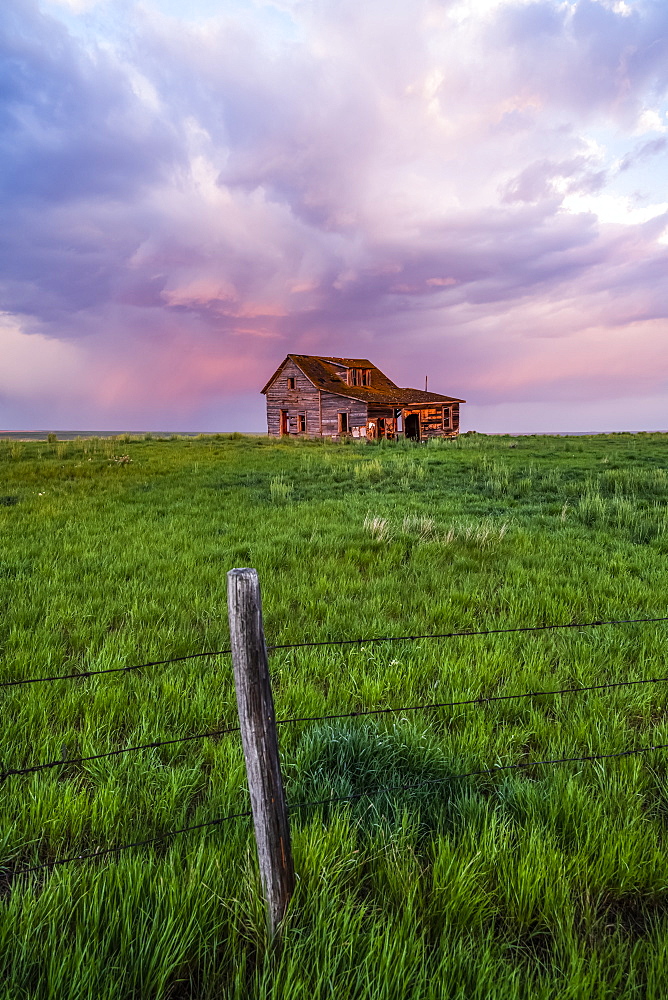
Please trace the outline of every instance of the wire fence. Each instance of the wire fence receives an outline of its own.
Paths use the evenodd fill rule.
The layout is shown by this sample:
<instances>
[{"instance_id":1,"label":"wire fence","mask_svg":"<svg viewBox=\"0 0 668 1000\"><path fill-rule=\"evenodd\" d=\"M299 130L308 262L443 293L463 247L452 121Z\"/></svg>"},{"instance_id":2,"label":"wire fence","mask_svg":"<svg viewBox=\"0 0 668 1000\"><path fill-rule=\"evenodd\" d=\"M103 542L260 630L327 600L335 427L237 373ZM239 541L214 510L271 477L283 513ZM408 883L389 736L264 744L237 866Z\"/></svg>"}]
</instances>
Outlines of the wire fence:
<instances>
[{"instance_id":1,"label":"wire fence","mask_svg":"<svg viewBox=\"0 0 668 1000\"><path fill-rule=\"evenodd\" d=\"M148 743L129 746L87 756L71 757L64 755L59 759L33 765L23 768L10 768L0 772L0 784L9 777L33 773L61 766L83 763L142 750L195 741L207 738L219 737L234 732L239 732L240 727L236 726L197 734L165 740L156 740Z\"/></svg>"},{"instance_id":2,"label":"wire fence","mask_svg":"<svg viewBox=\"0 0 668 1000\"><path fill-rule=\"evenodd\" d=\"M542 690L511 694L480 696L454 701L430 702L405 706L389 707L313 716L303 716L276 720L276 725L329 721L393 714L400 714L422 710L430 710L475 705L484 706L495 702L587 693L594 691L668 682L668 676L609 682L591 685ZM0 784L10 777L28 774L63 766L83 763L133 752L223 736L241 731L239 725L165 740L156 740L146 743L124 747L87 756L71 757L64 755L57 759L21 768L9 768L0 772Z\"/></svg>"},{"instance_id":3,"label":"wire fence","mask_svg":"<svg viewBox=\"0 0 668 1000\"><path fill-rule=\"evenodd\" d=\"M251 816L251 810L246 810L212 820L171 831L167 831L150 838L74 855L64 858L56 859L34 866L10 871L6 874L12 878L31 873L82 860L94 860L132 848L147 846L172 838L178 835L219 825L237 818L247 818Z\"/></svg>"},{"instance_id":4,"label":"wire fence","mask_svg":"<svg viewBox=\"0 0 668 1000\"><path fill-rule=\"evenodd\" d=\"M668 615L663 617L614 620L599 620L583 623L556 623L540 625L498 628L481 630L472 630L419 634L400 636L382 636L337 640L310 641L268 646L268 651L325 646L335 646L357 644L372 644L385 642L408 641L427 639L439 639L540 631L575 628L585 628L597 626L668 621Z\"/></svg>"},{"instance_id":5,"label":"wire fence","mask_svg":"<svg viewBox=\"0 0 668 1000\"><path fill-rule=\"evenodd\" d=\"M39 683L57 682L65 680L82 680L101 675L115 673L125 673L142 670L150 667L170 664L198 658L211 657L230 653L232 651L228 648L215 651L208 651L190 654L121 667L105 668L97 670L79 671L68 674L16 679L0 682L0 688L6 688Z\"/></svg>"},{"instance_id":6,"label":"wire fence","mask_svg":"<svg viewBox=\"0 0 668 1000\"><path fill-rule=\"evenodd\" d=\"M668 749L668 744L661 743L605 753L518 762L484 767L445 777L394 785L379 786L323 799L289 804L288 809L293 812L387 794L393 794L446 784L454 781L543 766L556 766L576 762L581 763L642 755ZM319 715L294 717L276 720L277 725L319 722L450 708L472 705L485 706L495 702L577 694L644 685L667 683L668 676L613 681L510 694L480 695L464 699L385 707ZM583 623L561 623L505 628L398 636L388 636L292 643L269 646L268 651L330 646L361 645L385 642L400 642L573 628L580 629L608 625L668 622L668 616L649 618L599 620ZM216 819L161 833L149 838L51 860L35 866L5 869L4 878L14 878L74 862L95 860L131 849L152 845L178 836L251 816L251 810L243 810ZM0 772L0 784L9 778L145 750L219 737L240 732L241 727L237 725L195 734L128 746L79 757L68 757L65 753L58 759L18 768L6 768ZM154 666L231 653L230 648L203 652L128 666L60 675L12 680L0 683L0 687L7 688L21 685L87 678L101 674L134 671Z\"/></svg>"},{"instance_id":7,"label":"wire fence","mask_svg":"<svg viewBox=\"0 0 668 1000\"><path fill-rule=\"evenodd\" d=\"M328 798L297 803L287 805L290 811L298 811L378 796L383 794L415 791L472 777L489 776L506 771L527 769L544 765L554 766L566 763L586 763L610 759L643 755L655 751L668 749L668 744L657 744L645 747L633 748L602 754L575 756L501 764L456 774L441 778L427 779L423 781L375 787ZM229 821L242 818L250 818L252 810L245 810L194 825L162 833L150 838L52 860L39 865L7 871L6 876L13 878L77 861L94 860L132 848L148 846L184 834L221 825Z\"/></svg>"},{"instance_id":8,"label":"wire fence","mask_svg":"<svg viewBox=\"0 0 668 1000\"><path fill-rule=\"evenodd\" d=\"M321 640L269 645L267 651L350 645L360 645L393 642L442 639L464 637L578 628L586 628L598 626L643 623L655 623L668 621L668 615L662 617L608 620L598 620L582 623L563 623L478 630L453 631L444 633L430 633L399 636L380 636L333 640ZM49 683L67 680L84 680L99 675L137 671L156 666L172 664L198 658L214 657L231 653L230 647L224 649L205 651L120 667L105 668L98 670L84 670L61 675L52 675L28 678L21 678L0 682L0 689L39 683Z\"/></svg>"}]
</instances>

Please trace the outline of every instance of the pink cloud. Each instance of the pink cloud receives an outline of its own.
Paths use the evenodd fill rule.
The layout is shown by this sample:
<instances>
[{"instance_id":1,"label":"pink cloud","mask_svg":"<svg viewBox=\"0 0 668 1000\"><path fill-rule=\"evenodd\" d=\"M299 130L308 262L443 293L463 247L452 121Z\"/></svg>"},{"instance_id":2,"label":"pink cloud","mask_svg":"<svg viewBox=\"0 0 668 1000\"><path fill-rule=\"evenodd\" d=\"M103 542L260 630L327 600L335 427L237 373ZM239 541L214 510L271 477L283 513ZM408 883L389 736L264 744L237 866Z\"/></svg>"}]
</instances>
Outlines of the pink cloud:
<instances>
[{"instance_id":1,"label":"pink cloud","mask_svg":"<svg viewBox=\"0 0 668 1000\"><path fill-rule=\"evenodd\" d=\"M550 0L521 5L502 1L478 18L475 4L331 3L287 6L278 27L258 4L237 5L202 23L158 15L138 6L127 34L87 45L29 0L15 0L21 17L0 23L0 56L25 68L4 95L6 127L0 168L6 188L8 221L0 237L0 305L46 358L56 344L90 372L80 410L114 422L173 413L208 422L241 397L250 423L261 421L260 386L287 351L370 356L403 384L421 385L426 371L437 388L496 406L537 400L558 409L563 398L606 404L617 393L665 392L663 345L668 317L666 219L658 214L664 190L653 171L666 149L660 130L666 120L668 8L652 0L638 0L629 15L586 0L567 5ZM27 413L30 386L18 379L2 390L0 424ZM75 382L55 370L48 394L56 412ZM42 399L49 364L35 368L33 403ZM605 222L603 207L618 206L621 222Z\"/></svg>"}]
</instances>

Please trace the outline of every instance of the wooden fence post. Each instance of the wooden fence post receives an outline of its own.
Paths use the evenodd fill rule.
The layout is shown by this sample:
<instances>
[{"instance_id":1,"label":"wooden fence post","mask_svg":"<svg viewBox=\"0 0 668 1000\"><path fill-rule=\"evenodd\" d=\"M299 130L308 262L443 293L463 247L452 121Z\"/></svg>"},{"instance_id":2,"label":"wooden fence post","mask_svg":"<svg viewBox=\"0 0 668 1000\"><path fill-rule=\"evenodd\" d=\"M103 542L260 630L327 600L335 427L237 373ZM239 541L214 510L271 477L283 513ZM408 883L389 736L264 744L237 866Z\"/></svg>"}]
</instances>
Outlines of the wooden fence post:
<instances>
[{"instance_id":1,"label":"wooden fence post","mask_svg":"<svg viewBox=\"0 0 668 1000\"><path fill-rule=\"evenodd\" d=\"M262 885L267 904L270 936L274 935L284 915L294 888L294 872L289 825L280 767L274 709L263 628L260 588L257 571L248 567L228 571L228 609L232 656L240 727L247 774Z\"/></svg>"}]
</instances>

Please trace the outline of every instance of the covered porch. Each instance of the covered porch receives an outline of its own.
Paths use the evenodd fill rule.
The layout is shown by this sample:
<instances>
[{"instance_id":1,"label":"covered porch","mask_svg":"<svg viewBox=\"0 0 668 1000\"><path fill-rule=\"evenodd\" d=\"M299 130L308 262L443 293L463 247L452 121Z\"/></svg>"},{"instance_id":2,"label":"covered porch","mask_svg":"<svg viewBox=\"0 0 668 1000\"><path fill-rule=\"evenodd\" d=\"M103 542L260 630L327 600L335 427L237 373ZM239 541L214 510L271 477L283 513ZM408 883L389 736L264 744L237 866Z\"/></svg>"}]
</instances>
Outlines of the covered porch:
<instances>
[{"instance_id":1,"label":"covered porch","mask_svg":"<svg viewBox=\"0 0 668 1000\"><path fill-rule=\"evenodd\" d=\"M367 415L366 434L367 440L375 440L380 439L395 440L401 433L401 409L391 406L377 406L369 405Z\"/></svg>"},{"instance_id":2,"label":"covered porch","mask_svg":"<svg viewBox=\"0 0 668 1000\"><path fill-rule=\"evenodd\" d=\"M400 422L402 427L403 435L406 439L417 441L425 441L435 437L451 437L456 435L458 431L458 406L451 404L436 404L432 402L425 404L402 408Z\"/></svg>"}]
</instances>

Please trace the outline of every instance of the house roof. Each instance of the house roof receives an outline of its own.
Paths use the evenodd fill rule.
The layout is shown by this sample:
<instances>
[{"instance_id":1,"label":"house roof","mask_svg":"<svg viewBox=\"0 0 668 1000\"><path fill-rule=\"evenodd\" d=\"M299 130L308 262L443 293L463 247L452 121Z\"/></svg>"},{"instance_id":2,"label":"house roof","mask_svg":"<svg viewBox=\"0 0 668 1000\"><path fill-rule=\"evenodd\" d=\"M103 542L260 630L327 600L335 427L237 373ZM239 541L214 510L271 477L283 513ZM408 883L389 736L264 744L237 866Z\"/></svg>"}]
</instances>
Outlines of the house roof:
<instances>
[{"instance_id":1,"label":"house roof","mask_svg":"<svg viewBox=\"0 0 668 1000\"><path fill-rule=\"evenodd\" d=\"M262 390L264 394L289 361L293 362L318 389L339 395L382 405L405 405L423 406L430 403L465 402L461 399L411 388L401 388L394 383L378 368L367 359L342 358L289 354ZM371 370L371 386L348 386L340 376L339 371L343 368L362 368Z\"/></svg>"}]
</instances>

